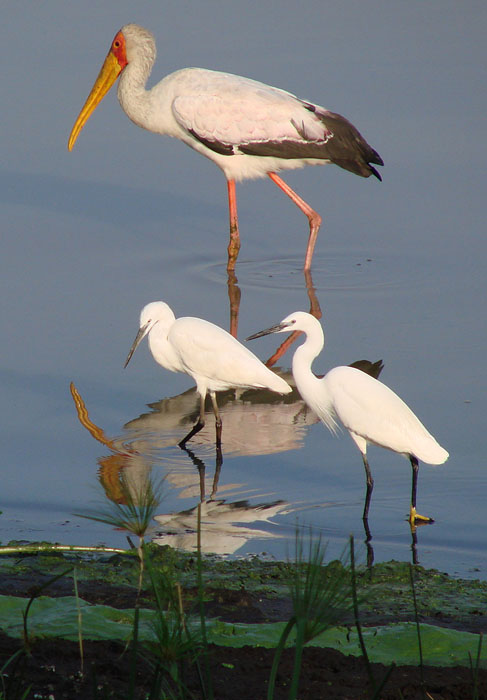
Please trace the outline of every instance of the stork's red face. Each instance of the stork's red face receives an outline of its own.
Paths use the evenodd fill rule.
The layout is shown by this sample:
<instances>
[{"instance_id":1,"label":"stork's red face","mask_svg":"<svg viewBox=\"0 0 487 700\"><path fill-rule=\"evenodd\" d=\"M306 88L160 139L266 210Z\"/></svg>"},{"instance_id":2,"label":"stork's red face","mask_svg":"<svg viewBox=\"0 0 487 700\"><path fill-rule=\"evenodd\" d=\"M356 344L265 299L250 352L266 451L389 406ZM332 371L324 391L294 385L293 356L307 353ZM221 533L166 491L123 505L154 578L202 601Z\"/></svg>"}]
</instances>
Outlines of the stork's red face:
<instances>
[{"instance_id":1,"label":"stork's red face","mask_svg":"<svg viewBox=\"0 0 487 700\"><path fill-rule=\"evenodd\" d=\"M83 127L97 106L110 89L122 71L128 63L126 55L126 42L122 31L119 31L114 38L108 53L99 74L87 99L72 129L68 143L68 149L71 151Z\"/></svg>"},{"instance_id":2,"label":"stork's red face","mask_svg":"<svg viewBox=\"0 0 487 700\"><path fill-rule=\"evenodd\" d=\"M120 71L124 69L128 62L126 55L126 43L125 38L122 32L123 31L119 31L114 38L109 52L116 58L118 63L120 67Z\"/></svg>"}]
</instances>

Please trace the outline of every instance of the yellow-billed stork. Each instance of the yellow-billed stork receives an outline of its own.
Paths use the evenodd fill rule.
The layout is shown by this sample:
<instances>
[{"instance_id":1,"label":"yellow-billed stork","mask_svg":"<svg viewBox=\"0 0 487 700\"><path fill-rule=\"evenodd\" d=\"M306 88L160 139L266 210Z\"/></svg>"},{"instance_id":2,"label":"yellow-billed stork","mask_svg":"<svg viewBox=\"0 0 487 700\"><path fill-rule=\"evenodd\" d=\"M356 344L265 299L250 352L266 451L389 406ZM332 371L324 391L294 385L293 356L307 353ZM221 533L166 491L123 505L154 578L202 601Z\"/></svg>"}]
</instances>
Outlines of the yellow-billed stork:
<instances>
[{"instance_id":1,"label":"yellow-billed stork","mask_svg":"<svg viewBox=\"0 0 487 700\"><path fill-rule=\"evenodd\" d=\"M179 139L217 164L223 171L227 180L230 222L230 242L228 248L228 270L234 269L240 246L235 186L234 182L268 175L308 217L310 231L304 266L309 271L321 219L320 215L277 175L277 171L300 168L304 166L333 163L364 178L373 175L381 181L381 176L372 164L383 165L383 160L347 119L320 106L301 99L283 90L249 79L231 74L198 68L187 68L171 73L149 90L145 87L156 57L155 39L149 31L135 24L127 24L116 34L98 77L71 131L67 148L72 149L86 121L119 76L118 98L123 110L134 123L150 131Z\"/></svg>"}]
</instances>

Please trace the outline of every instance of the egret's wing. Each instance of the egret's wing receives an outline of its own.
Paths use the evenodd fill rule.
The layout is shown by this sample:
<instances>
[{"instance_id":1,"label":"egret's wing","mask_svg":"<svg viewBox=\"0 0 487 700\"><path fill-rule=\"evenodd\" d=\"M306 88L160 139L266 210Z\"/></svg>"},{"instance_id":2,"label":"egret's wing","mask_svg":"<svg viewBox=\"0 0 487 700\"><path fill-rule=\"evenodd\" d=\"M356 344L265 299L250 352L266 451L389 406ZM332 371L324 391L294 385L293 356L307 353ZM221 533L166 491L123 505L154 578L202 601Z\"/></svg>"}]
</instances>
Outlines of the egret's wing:
<instances>
[{"instance_id":1,"label":"egret's wing","mask_svg":"<svg viewBox=\"0 0 487 700\"><path fill-rule=\"evenodd\" d=\"M434 439L415 415L402 399L384 384L357 369L349 367L336 367L327 374L324 379L333 397L333 403L335 411L340 420L349 431L361 436L368 441L401 453L415 453L418 443Z\"/></svg>"},{"instance_id":2,"label":"egret's wing","mask_svg":"<svg viewBox=\"0 0 487 700\"><path fill-rule=\"evenodd\" d=\"M223 329L202 319L182 317L175 322L169 331L168 340L177 353L185 370L195 378L198 383L198 377L210 388L217 390L233 387L268 387L282 393L287 393L292 390L285 381L266 367L254 354Z\"/></svg>"}]
</instances>

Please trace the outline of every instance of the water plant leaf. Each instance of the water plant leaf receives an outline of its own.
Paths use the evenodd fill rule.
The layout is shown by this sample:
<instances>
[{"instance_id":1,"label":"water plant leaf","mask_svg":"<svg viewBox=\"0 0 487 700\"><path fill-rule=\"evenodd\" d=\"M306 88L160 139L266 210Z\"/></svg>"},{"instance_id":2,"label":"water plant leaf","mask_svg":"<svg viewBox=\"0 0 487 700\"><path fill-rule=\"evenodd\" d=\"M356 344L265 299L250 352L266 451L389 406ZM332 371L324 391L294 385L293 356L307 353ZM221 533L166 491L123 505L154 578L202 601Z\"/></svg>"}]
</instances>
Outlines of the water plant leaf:
<instances>
[{"instance_id":1,"label":"water plant leaf","mask_svg":"<svg viewBox=\"0 0 487 700\"><path fill-rule=\"evenodd\" d=\"M417 636L416 626L414 621L383 626L367 627L362 630L371 662L418 665ZM426 665L460 665L469 666L469 654L476 659L479 635L471 633L421 623L420 628L423 645L423 660ZM41 597L35 601L29 614L31 635L41 637L60 637L77 642L78 634L78 613L75 596L53 598ZM246 624L207 620L208 642L220 645L238 647L246 645L276 647L286 623ZM91 605L81 600L80 605L83 618L83 638L88 639L108 639L124 641L130 637L133 623L134 610L118 610L104 605ZM330 629L312 641L311 646L335 648L345 654L360 655L360 648L356 631L350 628L341 627ZM27 604L27 599L10 596L0 596L0 616L3 631L13 637L22 638L22 611ZM140 639L149 640L153 638L152 622L155 615L154 611L140 609ZM483 645L480 659L480 667L487 667L487 645ZM294 642L294 632L290 635L289 644ZM198 620L191 623L198 627Z\"/></svg>"}]
</instances>

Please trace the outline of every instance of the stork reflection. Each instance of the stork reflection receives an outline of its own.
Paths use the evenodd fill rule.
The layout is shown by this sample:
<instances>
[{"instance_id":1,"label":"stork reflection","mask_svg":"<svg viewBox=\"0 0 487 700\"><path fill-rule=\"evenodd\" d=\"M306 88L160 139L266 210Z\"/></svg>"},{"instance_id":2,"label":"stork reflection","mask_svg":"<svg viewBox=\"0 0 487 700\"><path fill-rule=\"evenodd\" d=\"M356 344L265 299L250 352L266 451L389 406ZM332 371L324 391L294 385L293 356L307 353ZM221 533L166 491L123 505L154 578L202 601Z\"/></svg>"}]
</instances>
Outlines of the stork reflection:
<instances>
[{"instance_id":1,"label":"stork reflection","mask_svg":"<svg viewBox=\"0 0 487 700\"><path fill-rule=\"evenodd\" d=\"M211 424L196 435L190 449L177 447L181 436L193 422L199 410L199 397L194 389L148 404L148 410L123 425L120 436L110 437L90 419L85 403L73 384L71 390L80 422L96 440L111 452L98 458L98 479L108 499L121 504L129 491L132 500L151 489L151 482L159 482L164 476L164 485L171 497L171 506L157 514L151 536L156 543L193 550L196 540L196 504L201 503L202 519L202 547L205 552L233 554L251 540L286 537L286 529L279 531L273 521L275 517L313 508L323 508L334 504L328 502L310 503L289 502L281 498L275 481L271 482L268 492L258 492L238 473L241 482L235 483L225 477L224 458L277 454L301 449L310 426L318 422L316 415L306 406L295 388L291 373L280 370L280 375L293 386L293 392L284 396L263 390L228 391L218 394L225 425L221 449L216 448ZM360 360L351 364L377 376L383 368L382 361ZM368 521L363 521L368 564L374 561L372 534ZM411 547L414 563L418 563L417 536L415 531ZM174 497L190 503L182 508L174 508ZM326 482L318 487L326 494ZM259 527L258 522L267 524L265 528Z\"/></svg>"},{"instance_id":2,"label":"stork reflection","mask_svg":"<svg viewBox=\"0 0 487 700\"><path fill-rule=\"evenodd\" d=\"M230 310L230 326L229 331L232 336L237 338L238 330L239 313L241 298L241 291L238 285L238 280L233 270L227 270L227 286ZM310 303L309 313L319 319L322 317L322 313L312 278L311 270L304 270L303 272L306 292ZM273 366L280 358L294 341L299 337L299 333L296 333L282 343L265 364L269 367Z\"/></svg>"},{"instance_id":3,"label":"stork reflection","mask_svg":"<svg viewBox=\"0 0 487 700\"><path fill-rule=\"evenodd\" d=\"M223 460L221 450L216 449L213 479L207 479L210 450L215 449L211 429L198 437L200 452L205 454L205 460L186 446L180 449L177 445L179 431L198 409L198 396L194 390L151 404L151 411L125 424L122 436L113 438L106 435L105 431L90 419L85 403L75 386L71 383L71 391L80 422L97 441L110 449L111 454L98 458L98 478L108 499L120 504L128 497L135 503L140 494L147 493L156 474L165 465L165 485L176 490L181 498L189 498L201 504L202 551L224 554L233 553L251 539L277 538L283 535L257 528L250 524L258 522L270 523L275 515L297 509L281 499L265 497L252 491L248 484L218 484ZM223 409L231 408L232 419L225 433L228 447L234 453L244 452L241 431L242 424L250 421L249 433L254 435L251 454L263 448L266 454L276 450L296 449L302 442L307 417L315 423L315 416L308 411L295 391L294 401L290 395L286 395L289 428L273 448L270 436L278 423L271 406L265 404L266 399L272 401L277 397L273 392L245 392L235 399L230 392L224 392ZM151 534L154 542L192 550L196 542L196 522L197 504L187 509L158 514L155 518L157 525ZM170 453L170 457L162 460L161 452ZM243 494L259 501L243 498ZM264 416L272 417L264 421Z\"/></svg>"}]
</instances>

